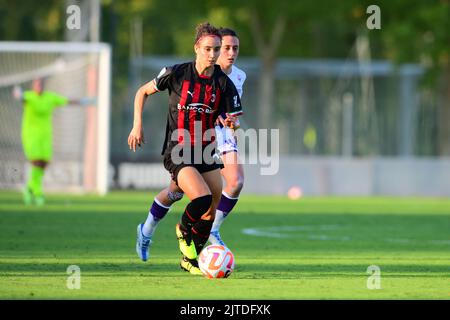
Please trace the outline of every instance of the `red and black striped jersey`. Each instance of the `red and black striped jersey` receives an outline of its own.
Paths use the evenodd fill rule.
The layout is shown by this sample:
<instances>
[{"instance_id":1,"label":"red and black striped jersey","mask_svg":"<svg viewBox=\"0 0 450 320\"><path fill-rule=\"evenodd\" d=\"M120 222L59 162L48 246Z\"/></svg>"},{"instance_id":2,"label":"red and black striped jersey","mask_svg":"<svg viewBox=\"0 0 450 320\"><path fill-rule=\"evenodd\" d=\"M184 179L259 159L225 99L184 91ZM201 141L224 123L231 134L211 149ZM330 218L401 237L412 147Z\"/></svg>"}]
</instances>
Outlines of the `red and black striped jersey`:
<instances>
[{"instance_id":1,"label":"red and black striped jersey","mask_svg":"<svg viewBox=\"0 0 450 320\"><path fill-rule=\"evenodd\" d=\"M163 68L160 73L153 81L156 90L162 91L167 89L169 94L169 109L166 133L166 137L163 148L163 154L166 147L170 148L179 143L183 144L189 140L192 146L201 141L203 146L209 143L215 138L207 140L204 135L208 129L214 130L214 124L219 114L228 113L236 116L242 114L242 109L239 95L233 83L220 68L217 64L211 77L199 75L195 67L195 62L188 62ZM173 141L172 134L177 129L177 141ZM201 126L201 130L196 128ZM189 137L184 136L189 133Z\"/></svg>"}]
</instances>

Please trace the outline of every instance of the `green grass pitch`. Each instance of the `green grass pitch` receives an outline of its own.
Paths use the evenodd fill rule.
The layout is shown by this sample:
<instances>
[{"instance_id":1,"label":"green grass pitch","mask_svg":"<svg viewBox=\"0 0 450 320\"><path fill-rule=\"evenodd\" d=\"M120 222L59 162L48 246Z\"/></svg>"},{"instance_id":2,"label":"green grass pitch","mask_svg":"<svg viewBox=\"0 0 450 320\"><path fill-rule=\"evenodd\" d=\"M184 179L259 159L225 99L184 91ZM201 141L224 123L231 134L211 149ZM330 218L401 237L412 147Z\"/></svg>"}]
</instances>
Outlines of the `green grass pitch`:
<instances>
[{"instance_id":1,"label":"green grass pitch","mask_svg":"<svg viewBox=\"0 0 450 320\"><path fill-rule=\"evenodd\" d=\"M450 299L450 199L416 198L364 198L306 197L296 201L279 196L261 196L243 195L235 210L223 225L222 236L235 255L236 269L229 279L208 279L183 272L178 265L180 258L174 228L188 199L178 202L160 224L154 238L150 260L146 263L140 262L135 252L136 225L145 219L154 194L149 192L112 192L107 197L63 195L49 195L45 207L27 207L22 205L20 193L2 191L0 195L0 299L295 299ZM72 290L67 288L67 267L76 264L81 270L81 288ZM368 284L375 285L366 269L371 265L379 266L381 289L368 289Z\"/></svg>"}]
</instances>

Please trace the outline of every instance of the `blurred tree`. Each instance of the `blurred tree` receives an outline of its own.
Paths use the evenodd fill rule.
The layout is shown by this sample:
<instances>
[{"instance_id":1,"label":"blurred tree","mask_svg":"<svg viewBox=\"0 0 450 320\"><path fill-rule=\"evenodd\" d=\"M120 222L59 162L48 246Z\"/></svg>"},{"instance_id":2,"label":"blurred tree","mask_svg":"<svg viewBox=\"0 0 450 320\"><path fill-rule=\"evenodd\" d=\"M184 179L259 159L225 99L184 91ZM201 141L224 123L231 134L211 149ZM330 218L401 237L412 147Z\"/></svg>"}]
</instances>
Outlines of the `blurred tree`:
<instances>
[{"instance_id":1,"label":"blurred tree","mask_svg":"<svg viewBox=\"0 0 450 320\"><path fill-rule=\"evenodd\" d=\"M0 39L4 41L7 40L11 41L15 40L28 41L49 41L57 39L61 39L65 25L65 21L64 16L65 12L64 1L52 0L38 2L36 1L16 1L0 0Z\"/></svg>"},{"instance_id":2,"label":"blurred tree","mask_svg":"<svg viewBox=\"0 0 450 320\"><path fill-rule=\"evenodd\" d=\"M371 42L377 48L374 52L378 58L388 59L397 63L419 63L425 67L426 73L422 84L438 93L440 97L438 120L438 130L437 155L450 155L450 107L450 0L413 1L391 0L376 1L381 10L381 30L367 32ZM363 12L373 1L365 0L355 4L354 12ZM353 20L361 25L368 16L364 15L355 15Z\"/></svg>"}]
</instances>

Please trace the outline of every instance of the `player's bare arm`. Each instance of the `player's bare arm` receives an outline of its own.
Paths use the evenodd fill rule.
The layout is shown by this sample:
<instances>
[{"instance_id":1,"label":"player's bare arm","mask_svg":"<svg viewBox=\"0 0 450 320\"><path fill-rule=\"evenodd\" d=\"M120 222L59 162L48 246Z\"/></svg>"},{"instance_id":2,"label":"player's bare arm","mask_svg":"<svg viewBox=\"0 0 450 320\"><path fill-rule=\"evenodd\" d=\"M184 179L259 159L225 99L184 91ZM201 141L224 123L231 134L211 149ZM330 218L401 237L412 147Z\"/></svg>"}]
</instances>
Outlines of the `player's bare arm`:
<instances>
[{"instance_id":1,"label":"player's bare arm","mask_svg":"<svg viewBox=\"0 0 450 320\"><path fill-rule=\"evenodd\" d=\"M97 99L94 97L82 97L84 98L74 99L69 99L68 102L69 105L79 105L83 106L96 105L97 103Z\"/></svg>"},{"instance_id":2,"label":"player's bare arm","mask_svg":"<svg viewBox=\"0 0 450 320\"><path fill-rule=\"evenodd\" d=\"M142 116L143 110L147 97L157 92L157 90L155 87L153 80L140 87L136 93L134 101L134 116L133 127L129 135L128 139L128 143L130 150L136 151L136 147L141 147L141 144L145 143L144 133L142 123Z\"/></svg>"}]
</instances>

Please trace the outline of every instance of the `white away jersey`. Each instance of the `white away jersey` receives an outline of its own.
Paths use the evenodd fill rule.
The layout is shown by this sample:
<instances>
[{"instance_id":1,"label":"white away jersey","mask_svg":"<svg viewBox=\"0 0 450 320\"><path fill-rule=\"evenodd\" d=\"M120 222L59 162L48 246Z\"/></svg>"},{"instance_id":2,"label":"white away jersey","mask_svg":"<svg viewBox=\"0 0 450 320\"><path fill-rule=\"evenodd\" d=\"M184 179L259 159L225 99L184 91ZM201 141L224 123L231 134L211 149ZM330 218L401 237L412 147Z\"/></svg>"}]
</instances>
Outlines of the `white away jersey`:
<instances>
[{"instance_id":1,"label":"white away jersey","mask_svg":"<svg viewBox=\"0 0 450 320\"><path fill-rule=\"evenodd\" d=\"M237 90L240 97L241 99L243 92L243 85L246 79L246 74L245 72L234 65L232 65L232 69L230 74L228 74L228 77L231 79L235 86Z\"/></svg>"},{"instance_id":2,"label":"white away jersey","mask_svg":"<svg viewBox=\"0 0 450 320\"><path fill-rule=\"evenodd\" d=\"M233 151L238 152L237 144L236 139L234 136L234 130L229 128L218 125L216 128L216 134L217 148L220 155ZM240 98L242 97L243 91L243 85L246 79L246 73L242 70L232 65L232 69L230 74L228 76L235 86ZM226 117L223 115L224 119Z\"/></svg>"}]
</instances>

